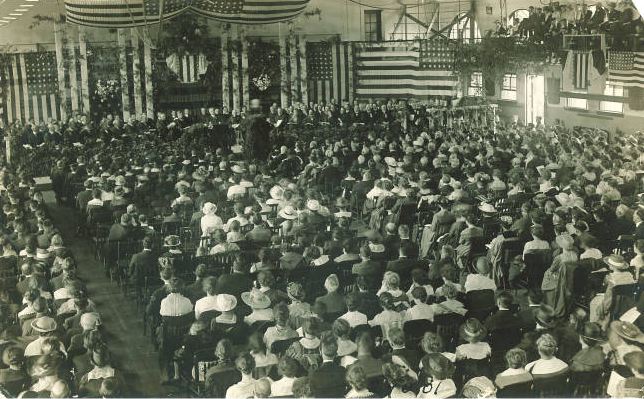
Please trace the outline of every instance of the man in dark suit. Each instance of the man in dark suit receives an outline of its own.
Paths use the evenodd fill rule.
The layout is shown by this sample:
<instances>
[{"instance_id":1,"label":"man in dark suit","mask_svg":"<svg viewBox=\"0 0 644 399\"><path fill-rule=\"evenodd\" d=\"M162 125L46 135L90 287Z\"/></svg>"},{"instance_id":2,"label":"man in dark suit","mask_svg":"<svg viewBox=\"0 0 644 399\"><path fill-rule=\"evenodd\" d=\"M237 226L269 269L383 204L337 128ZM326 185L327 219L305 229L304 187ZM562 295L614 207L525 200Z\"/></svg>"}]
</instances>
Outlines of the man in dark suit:
<instances>
[{"instance_id":1,"label":"man in dark suit","mask_svg":"<svg viewBox=\"0 0 644 399\"><path fill-rule=\"evenodd\" d=\"M338 347L336 339L332 334L328 334L323 337L320 347L323 362L318 369L310 372L310 384L312 396L318 398L336 398L343 397L347 391L345 379L346 373L346 369L338 364L336 361Z\"/></svg>"},{"instance_id":2,"label":"man in dark suit","mask_svg":"<svg viewBox=\"0 0 644 399\"><path fill-rule=\"evenodd\" d=\"M254 226L252 230L246 234L246 240L256 243L266 243L270 242L272 234L271 231L262 225L263 222L260 215L254 215L251 220Z\"/></svg>"},{"instance_id":3,"label":"man in dark suit","mask_svg":"<svg viewBox=\"0 0 644 399\"><path fill-rule=\"evenodd\" d=\"M252 285L252 281L246 273L245 266L241 258L237 258L233 263L232 274L223 274L217 279L216 288L216 294L228 294L236 296L239 300L242 292L249 291Z\"/></svg>"},{"instance_id":4,"label":"man in dark suit","mask_svg":"<svg viewBox=\"0 0 644 399\"><path fill-rule=\"evenodd\" d=\"M152 237L145 237L142 242L143 247L142 251L133 255L130 261L128 274L131 280L138 291L143 288L145 282L145 278L153 276L157 270L157 258L153 255L152 248Z\"/></svg>"},{"instance_id":5,"label":"man in dark suit","mask_svg":"<svg viewBox=\"0 0 644 399\"><path fill-rule=\"evenodd\" d=\"M398 273L401 279L402 285L411 281L411 271L416 267L418 263L416 260L409 257L409 253L411 250L410 245L404 244L399 247L398 251L399 255L398 259L387 262L386 271L390 271Z\"/></svg>"},{"instance_id":6,"label":"man in dark suit","mask_svg":"<svg viewBox=\"0 0 644 399\"><path fill-rule=\"evenodd\" d=\"M398 255L398 248L400 244L400 238L397 233L396 226L394 223L387 223L385 226L385 236L382 242L385 248L385 256L388 261L395 260Z\"/></svg>"},{"instance_id":7,"label":"man in dark suit","mask_svg":"<svg viewBox=\"0 0 644 399\"><path fill-rule=\"evenodd\" d=\"M534 329L536 325L536 313L539 308L543 298L541 291L532 290L528 292L528 306L517 313L517 316L520 320L522 324L522 328L526 331L530 331Z\"/></svg>"},{"instance_id":8,"label":"man in dark suit","mask_svg":"<svg viewBox=\"0 0 644 399\"><path fill-rule=\"evenodd\" d=\"M398 226L398 236L400 237L399 246L407 245L408 249L407 256L411 259L418 259L419 253L419 245L414 242L410 239L410 229L408 225L403 225Z\"/></svg>"},{"instance_id":9,"label":"man in dark suit","mask_svg":"<svg viewBox=\"0 0 644 399\"><path fill-rule=\"evenodd\" d=\"M511 294L507 292L501 292L497 297L496 302L498 309L495 313L487 317L484 323L489 332L491 332L502 329L514 329L518 330L522 327L522 322L510 309L513 300Z\"/></svg>"},{"instance_id":10,"label":"man in dark suit","mask_svg":"<svg viewBox=\"0 0 644 399\"><path fill-rule=\"evenodd\" d=\"M360 257L362 261L353 265L352 268L352 274L359 276L364 277L369 287L373 288L377 286L381 280L384 270L382 263L371 259L371 251L367 245L363 245L360 249Z\"/></svg>"}]
</instances>

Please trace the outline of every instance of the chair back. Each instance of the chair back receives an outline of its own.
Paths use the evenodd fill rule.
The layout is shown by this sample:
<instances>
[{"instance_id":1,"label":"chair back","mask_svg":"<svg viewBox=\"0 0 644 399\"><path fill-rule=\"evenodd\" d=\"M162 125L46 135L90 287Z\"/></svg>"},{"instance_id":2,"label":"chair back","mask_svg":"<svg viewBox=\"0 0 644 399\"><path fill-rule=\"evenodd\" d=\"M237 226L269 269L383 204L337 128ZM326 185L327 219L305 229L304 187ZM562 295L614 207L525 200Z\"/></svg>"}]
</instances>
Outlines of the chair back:
<instances>
[{"instance_id":1,"label":"chair back","mask_svg":"<svg viewBox=\"0 0 644 399\"><path fill-rule=\"evenodd\" d=\"M451 351L455 350L460 325L462 324L464 317L455 313L449 313L447 314L442 314L434 316L434 323L436 326L436 332L443 340L446 346L446 350Z\"/></svg>"},{"instance_id":2,"label":"chair back","mask_svg":"<svg viewBox=\"0 0 644 399\"><path fill-rule=\"evenodd\" d=\"M533 393L535 397L567 397L569 392L568 379L568 373L542 378L539 378L539 375L535 376L533 388Z\"/></svg>"},{"instance_id":3,"label":"chair back","mask_svg":"<svg viewBox=\"0 0 644 399\"><path fill-rule=\"evenodd\" d=\"M533 396L533 382L531 381L522 383L509 385L497 390L496 394L497 398L529 398Z\"/></svg>"},{"instance_id":4,"label":"chair back","mask_svg":"<svg viewBox=\"0 0 644 399\"><path fill-rule=\"evenodd\" d=\"M577 397L600 397L603 390L605 380L603 370L590 371L572 371L570 375L570 385L573 390L572 396Z\"/></svg>"},{"instance_id":5,"label":"chair back","mask_svg":"<svg viewBox=\"0 0 644 399\"><path fill-rule=\"evenodd\" d=\"M470 291L465 294L465 306L468 310L468 317L474 317L482 321L490 314L493 312L496 306L495 296L495 292L489 288L485 290L480 290Z\"/></svg>"},{"instance_id":6,"label":"chair back","mask_svg":"<svg viewBox=\"0 0 644 399\"><path fill-rule=\"evenodd\" d=\"M428 331L434 331L435 329L434 323L429 320L423 319L416 320L407 321L403 324L403 328L404 334L408 342L407 343L409 348L417 348L418 344L424 335Z\"/></svg>"}]
</instances>

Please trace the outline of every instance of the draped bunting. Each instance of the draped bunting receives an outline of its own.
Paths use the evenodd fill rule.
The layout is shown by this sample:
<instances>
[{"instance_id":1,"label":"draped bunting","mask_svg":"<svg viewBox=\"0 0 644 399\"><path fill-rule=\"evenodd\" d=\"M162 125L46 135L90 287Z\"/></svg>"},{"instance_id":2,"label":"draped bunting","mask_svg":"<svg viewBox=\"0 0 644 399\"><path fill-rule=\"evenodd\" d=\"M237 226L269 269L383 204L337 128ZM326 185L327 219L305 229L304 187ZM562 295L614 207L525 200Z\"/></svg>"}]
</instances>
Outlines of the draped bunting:
<instances>
[{"instance_id":1,"label":"draped bunting","mask_svg":"<svg viewBox=\"0 0 644 399\"><path fill-rule=\"evenodd\" d=\"M310 0L65 0L66 15L69 22L82 25L111 28L137 26L158 23L162 20L168 19L186 12L192 12L205 17L228 23L239 24L264 24L288 21L303 12Z\"/></svg>"}]
</instances>

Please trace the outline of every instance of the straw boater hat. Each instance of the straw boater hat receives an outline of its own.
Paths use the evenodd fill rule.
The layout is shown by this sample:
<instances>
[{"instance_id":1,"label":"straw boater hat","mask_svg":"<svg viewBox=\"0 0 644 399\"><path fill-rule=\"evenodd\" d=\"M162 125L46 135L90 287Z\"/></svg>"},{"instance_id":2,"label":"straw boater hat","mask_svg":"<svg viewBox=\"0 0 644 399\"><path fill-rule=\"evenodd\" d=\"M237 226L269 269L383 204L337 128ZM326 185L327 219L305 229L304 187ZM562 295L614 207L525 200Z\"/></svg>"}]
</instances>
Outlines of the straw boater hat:
<instances>
[{"instance_id":1,"label":"straw boater hat","mask_svg":"<svg viewBox=\"0 0 644 399\"><path fill-rule=\"evenodd\" d=\"M306 202L306 206L308 210L315 212L319 211L320 207L320 203L316 200L315 199L311 199Z\"/></svg>"},{"instance_id":2,"label":"straw boater hat","mask_svg":"<svg viewBox=\"0 0 644 399\"><path fill-rule=\"evenodd\" d=\"M233 166L232 167L231 169L233 173L238 174L243 174L245 171L245 169L241 166L237 164Z\"/></svg>"},{"instance_id":3,"label":"straw boater hat","mask_svg":"<svg viewBox=\"0 0 644 399\"><path fill-rule=\"evenodd\" d=\"M553 327L555 322L554 312L553 308L548 305L543 304L540 305L535 314L535 318L538 324L544 327L549 328Z\"/></svg>"},{"instance_id":4,"label":"straw boater hat","mask_svg":"<svg viewBox=\"0 0 644 399\"><path fill-rule=\"evenodd\" d=\"M481 212L491 214L497 213L497 211L494 206L488 203L484 202L477 208L481 211Z\"/></svg>"},{"instance_id":5,"label":"straw boater hat","mask_svg":"<svg viewBox=\"0 0 644 399\"><path fill-rule=\"evenodd\" d=\"M164 247L176 247L181 245L180 239L179 236L175 235L170 235L164 238Z\"/></svg>"},{"instance_id":6,"label":"straw boater hat","mask_svg":"<svg viewBox=\"0 0 644 399\"><path fill-rule=\"evenodd\" d=\"M228 294L219 294L215 301L215 310L222 312L226 312L231 311L236 308L237 304L237 300L235 296Z\"/></svg>"},{"instance_id":7,"label":"straw boater hat","mask_svg":"<svg viewBox=\"0 0 644 399\"><path fill-rule=\"evenodd\" d=\"M31 322L31 326L33 330L39 333L46 333L55 331L57 329L57 325L56 320L52 318L47 316L43 316L36 319Z\"/></svg>"},{"instance_id":8,"label":"straw boater hat","mask_svg":"<svg viewBox=\"0 0 644 399\"><path fill-rule=\"evenodd\" d=\"M463 388L462 393L462 397L467 398L481 398L494 397L497 390L494 384L488 377L483 376L479 376L473 378L466 382Z\"/></svg>"},{"instance_id":9,"label":"straw boater hat","mask_svg":"<svg viewBox=\"0 0 644 399\"><path fill-rule=\"evenodd\" d=\"M289 220L293 220L297 218L297 213L293 206L289 205L288 205L283 208L283 209L279 211L278 216L284 219Z\"/></svg>"},{"instance_id":10,"label":"straw boater hat","mask_svg":"<svg viewBox=\"0 0 644 399\"><path fill-rule=\"evenodd\" d=\"M644 335L638 327L632 323L618 320L611 322L610 329L624 339L633 342L644 343Z\"/></svg>"},{"instance_id":11,"label":"straw boater hat","mask_svg":"<svg viewBox=\"0 0 644 399\"><path fill-rule=\"evenodd\" d=\"M253 309L265 309L270 307L271 303L270 299L265 294L258 290L255 289L249 292L245 292L241 294L242 301Z\"/></svg>"},{"instance_id":12,"label":"straw boater hat","mask_svg":"<svg viewBox=\"0 0 644 399\"><path fill-rule=\"evenodd\" d=\"M613 254L608 256L604 257L603 261L613 270L618 271L624 271L629 269L629 265L621 255Z\"/></svg>"},{"instance_id":13,"label":"straw boater hat","mask_svg":"<svg viewBox=\"0 0 644 399\"><path fill-rule=\"evenodd\" d=\"M267 200L267 204L275 204L283 199L284 189L280 186L279 185L275 185L269 190L269 194L271 198Z\"/></svg>"},{"instance_id":14,"label":"straw boater hat","mask_svg":"<svg viewBox=\"0 0 644 399\"><path fill-rule=\"evenodd\" d=\"M485 328L482 323L478 320L474 318L470 318L463 323L460 327L459 332L461 338L466 341L473 340L480 340L486 336L487 332Z\"/></svg>"}]
</instances>

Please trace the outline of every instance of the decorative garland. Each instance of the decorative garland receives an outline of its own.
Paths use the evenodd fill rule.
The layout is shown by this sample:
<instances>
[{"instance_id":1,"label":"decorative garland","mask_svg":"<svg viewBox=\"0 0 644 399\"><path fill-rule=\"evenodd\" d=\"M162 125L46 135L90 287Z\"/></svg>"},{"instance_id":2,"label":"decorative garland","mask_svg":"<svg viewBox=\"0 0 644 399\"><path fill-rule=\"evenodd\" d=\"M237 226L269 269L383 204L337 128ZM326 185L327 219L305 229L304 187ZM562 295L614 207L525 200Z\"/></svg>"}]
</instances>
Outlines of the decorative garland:
<instances>
[{"instance_id":1,"label":"decorative garland","mask_svg":"<svg viewBox=\"0 0 644 399\"><path fill-rule=\"evenodd\" d=\"M550 54L549 49L543 44L520 41L512 37L493 37L487 36L477 43L459 43L456 49L454 69L459 76L467 81L473 72L481 72L485 79L491 79L496 80L506 73L526 69L536 72L542 71ZM485 84L482 89L485 91Z\"/></svg>"}]
</instances>

